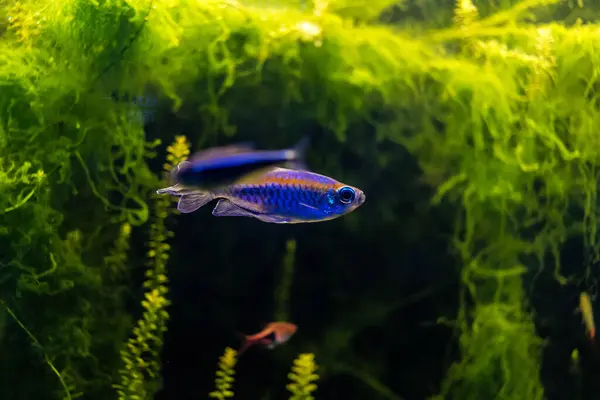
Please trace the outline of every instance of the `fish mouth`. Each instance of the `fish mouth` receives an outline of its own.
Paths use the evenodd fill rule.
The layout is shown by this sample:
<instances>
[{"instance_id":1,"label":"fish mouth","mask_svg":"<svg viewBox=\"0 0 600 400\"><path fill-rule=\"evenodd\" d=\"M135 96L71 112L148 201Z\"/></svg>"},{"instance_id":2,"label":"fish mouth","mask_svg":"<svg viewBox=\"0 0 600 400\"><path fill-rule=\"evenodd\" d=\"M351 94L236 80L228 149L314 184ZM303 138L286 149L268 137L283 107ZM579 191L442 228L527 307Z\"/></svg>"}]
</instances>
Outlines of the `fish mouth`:
<instances>
[{"instance_id":1,"label":"fish mouth","mask_svg":"<svg viewBox=\"0 0 600 400\"><path fill-rule=\"evenodd\" d=\"M363 204L366 200L366 194L365 196L364 192L361 192L359 196L358 203L359 206Z\"/></svg>"}]
</instances>

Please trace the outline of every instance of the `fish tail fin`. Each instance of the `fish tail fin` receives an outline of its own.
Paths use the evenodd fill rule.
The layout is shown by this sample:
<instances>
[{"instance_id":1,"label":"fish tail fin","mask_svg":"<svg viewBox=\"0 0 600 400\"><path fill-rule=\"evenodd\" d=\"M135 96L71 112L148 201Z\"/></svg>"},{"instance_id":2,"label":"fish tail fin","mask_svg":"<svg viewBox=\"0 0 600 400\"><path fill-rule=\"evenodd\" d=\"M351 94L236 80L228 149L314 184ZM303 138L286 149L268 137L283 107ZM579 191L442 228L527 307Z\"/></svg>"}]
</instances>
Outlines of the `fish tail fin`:
<instances>
[{"instance_id":1,"label":"fish tail fin","mask_svg":"<svg viewBox=\"0 0 600 400\"><path fill-rule=\"evenodd\" d=\"M308 170L305 160L305 156L307 151L310 144L310 138L307 136L303 136L300 140L293 148L294 155L293 159L285 163L285 167L290 169L301 170Z\"/></svg>"},{"instance_id":2,"label":"fish tail fin","mask_svg":"<svg viewBox=\"0 0 600 400\"><path fill-rule=\"evenodd\" d=\"M310 140L309 136L303 136L299 141L294 147L294 149L299 159L303 159L310 144Z\"/></svg>"},{"instance_id":3,"label":"fish tail fin","mask_svg":"<svg viewBox=\"0 0 600 400\"><path fill-rule=\"evenodd\" d=\"M238 355L238 357L242 355L252 344L252 341L249 340L247 335L243 334L244 333L237 332L237 335L241 341L241 345L237 351Z\"/></svg>"}]
</instances>

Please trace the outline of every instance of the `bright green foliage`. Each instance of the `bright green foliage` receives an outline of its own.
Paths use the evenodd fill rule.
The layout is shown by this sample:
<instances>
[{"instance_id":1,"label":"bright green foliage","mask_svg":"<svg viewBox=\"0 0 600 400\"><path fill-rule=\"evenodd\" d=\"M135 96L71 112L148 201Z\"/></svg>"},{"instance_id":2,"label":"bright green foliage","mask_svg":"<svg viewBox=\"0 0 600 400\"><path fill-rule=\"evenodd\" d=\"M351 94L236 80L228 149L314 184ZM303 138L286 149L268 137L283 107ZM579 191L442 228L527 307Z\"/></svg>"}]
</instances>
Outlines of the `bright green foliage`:
<instances>
[{"instance_id":1,"label":"bright green foliage","mask_svg":"<svg viewBox=\"0 0 600 400\"><path fill-rule=\"evenodd\" d=\"M465 61L444 65L445 70L444 83L440 80L440 99L435 107L423 113L423 127L419 136L402 141L419 156L426 173L442 173L444 183L439 186L437 201L445 197L462 205L463 210L457 226L455 244L463 263L462 276L466 297L475 299L476 305L472 313L464 309L459 315L463 359L451 369L443 392L462 399L494 398L499 399L529 398L542 399L543 393L539 378L539 357L541 342L535 335L530 316L524 310L525 304L520 276L530 268L544 267L543 259L548 252L554 257L556 278L563 284L566 279L559 274L558 254L561 243L570 235L583 235L590 250L597 251L596 216L598 145L595 125L600 117L593 88L598 84L598 27L591 25L568 28L555 24L544 26L511 26L501 21L505 15L517 15L515 10L477 21L456 18L466 23L460 32L432 34L435 41L452 36L461 40ZM435 116L446 125L442 134L427 122L430 118L424 114ZM504 41L482 38L503 30L512 39ZM580 209L585 218L581 221L573 220L568 210ZM457 69L464 70L468 80L461 78Z\"/></svg>"},{"instance_id":2,"label":"bright green foliage","mask_svg":"<svg viewBox=\"0 0 600 400\"><path fill-rule=\"evenodd\" d=\"M317 369L317 366L314 360L314 354L300 354L295 360L292 368L292 372L287 375L291 383L287 385L287 389L292 393L290 400L312 400L315 398L310 394L317 389L317 385L314 383L319 377L315 373Z\"/></svg>"},{"instance_id":3,"label":"bright green foliage","mask_svg":"<svg viewBox=\"0 0 600 400\"><path fill-rule=\"evenodd\" d=\"M234 397L233 386L235 379L235 368L237 361L237 352L229 347L226 348L224 354L219 359L219 367L216 372L215 383L216 390L210 393L209 392L209 397L221 400Z\"/></svg>"},{"instance_id":4,"label":"bright green foliage","mask_svg":"<svg viewBox=\"0 0 600 400\"><path fill-rule=\"evenodd\" d=\"M463 326L460 344L463 352L461 361L450 368L442 392L445 396L451 391L453 395L459 395L466 399L487 398L514 399L513 393L525 394L527 399L542 400L543 394L538 379L540 366L534 361L540 358L539 350L542 343L535 335L535 327L527 314L523 312L521 304L522 298L520 280L513 278L498 278L500 284L504 285L503 294L508 297L499 302L478 305L471 315L471 326ZM514 369L517 364L520 369ZM481 382L488 382L483 386ZM522 379L527 376L531 379Z\"/></svg>"},{"instance_id":5,"label":"bright green foliage","mask_svg":"<svg viewBox=\"0 0 600 400\"><path fill-rule=\"evenodd\" d=\"M124 368L120 370L120 384L115 385L120 400L150 399L159 389L162 383L160 376L160 354L163 343L163 335L166 330L166 324L169 316L166 309L170 303L166 298L168 292L166 270L170 247L165 241L174 235L165 225L167 216L175 211L171 208L173 197L155 196L155 211L151 220L148 259L149 263L144 287L148 289L142 302L143 312L142 317L133 330L133 337L128 340L126 347L120 352L124 363ZM190 152L188 143L185 137L178 136L174 144L168 147L167 161L164 166L165 172L169 172L188 157Z\"/></svg>"},{"instance_id":6,"label":"bright green foliage","mask_svg":"<svg viewBox=\"0 0 600 400\"><path fill-rule=\"evenodd\" d=\"M0 297L18 319L8 319L2 335L2 354L0 367L7 381L19 381L25 369L28 379L36 385L1 385L0 397L15 400L65 398L65 386L72 398L105 399L115 394L109 385L118 368L118 343L123 340L130 327L129 317L122 306L128 275L122 270L123 264L104 259L122 224L141 225L147 220L146 187L154 185L145 162L150 147L145 141L141 126L128 123L126 107L117 106L92 84L92 77L106 67L95 64L93 55L86 55L83 49L100 38L97 34L89 38L90 43L84 43L83 29L97 24L82 25L74 22L75 8L95 9L89 2L7 1L0 9L0 40L0 249ZM60 383L46 360L50 360L63 379ZM112 22L103 26L115 26Z\"/></svg>"},{"instance_id":7,"label":"bright green foliage","mask_svg":"<svg viewBox=\"0 0 600 400\"><path fill-rule=\"evenodd\" d=\"M105 259L105 263L111 270L111 277L118 277L123 274L126 267L127 255L132 228L130 224L126 223L121 226L121 230L113 248Z\"/></svg>"},{"instance_id":8,"label":"bright green foliage","mask_svg":"<svg viewBox=\"0 0 600 400\"><path fill-rule=\"evenodd\" d=\"M36 172L30 172L31 164L27 162L19 167L13 164L4 169L0 169L0 190L3 194L0 205L0 215L13 211L24 205L35 193L38 188L42 185L45 174L41 169ZM0 166L4 163L0 157Z\"/></svg>"},{"instance_id":9,"label":"bright green foliage","mask_svg":"<svg viewBox=\"0 0 600 400\"><path fill-rule=\"evenodd\" d=\"M401 143L417 158L427 181L438 189L433 203L448 202L458 210L453 245L462 266L463 295L476 301L473 310L464 305L458 317L462 358L451 369L441 394L460 399L539 399L543 393L538 374L540 341L536 338L521 285L521 274L544 266L543 260L552 255L557 280L564 283L557 260L561 245L570 236L583 236L587 247L597 253L597 185L600 162L598 91L600 84L600 27L592 24L534 24L529 18L536 8L556 2L549 0L505 1L515 6L495 12L477 7L483 2L460 0L454 8L454 25L438 30L374 25L373 18L390 5L390 1L274 2L272 6L228 0L105 0L31 1L9 2L0 11L0 174L2 225L0 229L0 285L2 299L38 340L74 397L107 399L119 360L117 348L131 327L119 294L127 280L109 277L105 251L125 222L135 228L148 221L147 194L159 184L145 163L156 143L147 143L140 123L127 118L134 106L114 103L108 94L117 89L137 96L153 89L162 105L191 113L204 142L217 133L234 134L236 120L263 120L265 115L292 115L300 121L316 121L343 141L350 130L367 122L375 127L376 139ZM127 366L121 372L121 395L149 396L156 390L157 358L165 323L167 246L168 230L163 226L172 200L156 200L151 228L151 246L145 312L122 356ZM64 396L64 389L44 361L30 366L37 350L15 322L4 329L2 346L20 350L2 357L0 369L11 374L27 367L31 387L0 387L0 397L15 400Z\"/></svg>"},{"instance_id":10,"label":"bright green foliage","mask_svg":"<svg viewBox=\"0 0 600 400\"><path fill-rule=\"evenodd\" d=\"M292 239L287 241L285 256L283 260L280 279L275 292L275 302L276 308L273 320L276 321L289 321L289 307L291 287L293 282L293 277L295 265L296 241Z\"/></svg>"}]
</instances>

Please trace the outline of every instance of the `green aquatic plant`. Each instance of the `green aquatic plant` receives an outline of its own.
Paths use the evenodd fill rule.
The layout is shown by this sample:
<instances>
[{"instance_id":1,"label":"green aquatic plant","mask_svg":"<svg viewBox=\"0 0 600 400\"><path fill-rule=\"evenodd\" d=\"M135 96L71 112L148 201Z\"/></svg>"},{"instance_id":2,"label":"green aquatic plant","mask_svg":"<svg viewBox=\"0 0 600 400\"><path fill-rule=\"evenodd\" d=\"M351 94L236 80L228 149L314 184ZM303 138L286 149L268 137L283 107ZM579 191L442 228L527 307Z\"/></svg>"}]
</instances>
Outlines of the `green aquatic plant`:
<instances>
[{"instance_id":1,"label":"green aquatic plant","mask_svg":"<svg viewBox=\"0 0 600 400\"><path fill-rule=\"evenodd\" d=\"M0 145L2 151L0 166L1 247L0 296L40 345L31 342L30 337L15 320L6 319L2 337L3 349L20 349L3 352L1 368L8 380L18 379L17 372L26 368L35 385L1 385L0 397L18 400L32 398L64 398L66 385L71 397L106 398L118 363L116 342L123 340L130 321L122 303L129 274L113 277L104 266L104 258L122 223L142 225L147 217L144 190L149 175L146 161L151 145L144 142L142 127L130 125L124 118L125 111L102 100L102 93L91 91L82 57L69 58L65 53L81 44L69 36L84 27L75 28L63 13L65 4L26 1L6 3L1 12L8 22L0 40ZM44 360L50 360L63 379L59 383Z\"/></svg>"},{"instance_id":2,"label":"green aquatic plant","mask_svg":"<svg viewBox=\"0 0 600 400\"><path fill-rule=\"evenodd\" d=\"M234 397L233 384L235 380L235 368L237 361L237 352L229 347L225 349L224 354L219 359L218 369L215 374L215 389L217 390L210 392L208 397L223 400Z\"/></svg>"},{"instance_id":3,"label":"green aquatic plant","mask_svg":"<svg viewBox=\"0 0 600 400\"><path fill-rule=\"evenodd\" d=\"M276 307L273 321L289 321L289 305L291 288L293 281L293 277L295 264L296 244L296 240L292 239L286 242L286 250L282 265L281 274L278 285L275 291L275 303Z\"/></svg>"},{"instance_id":4,"label":"green aquatic plant","mask_svg":"<svg viewBox=\"0 0 600 400\"><path fill-rule=\"evenodd\" d=\"M315 373L318 367L317 366L314 359L314 354L307 353L305 354L301 354L294 360L294 364L291 371L288 375L288 377L291 382L286 387L292 394L289 400L314 400L312 393L317 390L316 380L320 377Z\"/></svg>"},{"instance_id":5,"label":"green aquatic plant","mask_svg":"<svg viewBox=\"0 0 600 400\"><path fill-rule=\"evenodd\" d=\"M318 368L314 360L314 354L308 353L300 355L294 360L291 372L287 375L290 382L286 387L291 394L290 400L314 400L312 394L317 388L316 382L319 377L315 372ZM235 371L238 355L237 351L227 347L219 358L218 368L215 374L215 390L209 393L209 397L222 400L234 397L233 385L235 381Z\"/></svg>"},{"instance_id":6,"label":"green aquatic plant","mask_svg":"<svg viewBox=\"0 0 600 400\"><path fill-rule=\"evenodd\" d=\"M540 343L532 328L530 308L521 286L523 274L551 265L558 282L565 283L558 258L562 244L570 237L583 237L587 249L597 257L597 187L600 143L597 139L600 31L595 24L535 23L533 18L542 6L557 3L550 0L509 1L510 7L481 10L481 2L461 0L455 4L454 25L437 30L393 28L372 23L391 2L312 1L279 1L267 7L263 2L168 0L70 1L25 0L7 3L0 26L0 175L2 222L0 227L1 297L44 348L72 394L106 400L120 359L116 349L130 329L129 318L121 306L128 278L119 257L108 259L105 251L124 226L140 227L151 218L151 265L148 270L144 314L122 358L129 368L121 371L120 395L147 396L157 389L158 358L166 319L166 263L169 251L164 220L173 207L154 198L152 216L146 198L158 182L146 164L157 143L147 141L140 122L129 119L133 106L112 101L109 94L116 89L138 96L152 89L160 98L162 111L191 115L202 136L190 139L207 142L213 134L233 134L251 115L256 126L268 119L255 115L276 115L298 122L316 122L343 145L348 134L367 124L375 128L374 141L400 143L414 156L436 191L433 202L453 205L457 214L453 247L462 266L463 302L457 319L461 356L450 370L440 395L463 398L539 398L544 394L538 375ZM0 387L0 396L17 400L63 395L64 390L15 321L7 319L2 346L24 350L2 357L2 370L11 374L26 367L35 387ZM112 278L106 271L123 271ZM137 339L143 330L152 336Z\"/></svg>"},{"instance_id":7,"label":"green aquatic plant","mask_svg":"<svg viewBox=\"0 0 600 400\"><path fill-rule=\"evenodd\" d=\"M160 353L162 349L164 333L167 329L168 314L167 309L170 303L167 299L168 291L168 279L166 273L166 267L169 257L170 245L166 242L174 234L166 227L166 220L169 214L173 213L171 197L155 196L155 210L151 220L149 250L147 254L149 267L146 271L144 286L147 290L141 304L143 308L143 314L133 331L133 337L129 339L125 347L121 352L124 366L120 371L120 383L113 386L117 389L119 399L142 399L151 398L161 387L160 369ZM189 143L184 136L177 136L174 143L167 148L167 161L164 165L164 171L168 173L189 155L190 151Z\"/></svg>"},{"instance_id":8,"label":"green aquatic plant","mask_svg":"<svg viewBox=\"0 0 600 400\"><path fill-rule=\"evenodd\" d=\"M557 24L542 26L519 26L491 28L501 20L500 16L470 24L459 37L471 39L472 46L467 53L474 60L462 67L474 67L477 78L469 82L453 80L442 86L448 95L443 101L449 112L436 114L446 124L443 133L433 130L405 143L417 154L426 172L429 165L445 164L446 182L440 185L436 199L461 203L462 210L456 228L455 247L463 263L461 274L464 286L463 305L458 319L462 358L450 369L442 394L467 399L489 397L501 399L524 398L543 399L543 389L539 379L540 348L542 343L536 336L522 285L522 275L544 266L549 258L553 261L556 280L562 284L568 280L560 274L559 249L568 237L582 236L589 250L597 253L596 204L597 144L591 126L599 116L591 87L596 86L596 47L597 27L578 27L569 29ZM524 2L503 15L512 15L532 2ZM580 209L584 217L579 222L568 210ZM502 41L492 32L497 29L497 35L511 35L511 41ZM466 305L468 299L475 299L474 310L469 310ZM572 74L587 77L583 80L571 79ZM584 61L575 68L574 59Z\"/></svg>"},{"instance_id":9,"label":"green aquatic plant","mask_svg":"<svg viewBox=\"0 0 600 400\"><path fill-rule=\"evenodd\" d=\"M32 166L31 163L25 163L18 167L13 164L0 170L0 189L3 194L1 199L3 202L0 206L0 214L4 214L15 210L24 205L35 193L43 183L45 176L44 171L40 169L35 172L29 172ZM0 165L5 163L0 158Z\"/></svg>"},{"instance_id":10,"label":"green aquatic plant","mask_svg":"<svg viewBox=\"0 0 600 400\"><path fill-rule=\"evenodd\" d=\"M11 308L9 307L0 299L0 306L4 307L6 312L19 326L27 335L31 341L34 346L35 346L42 352L45 363L47 364L49 368L56 376L64 390L64 398L68 400L72 399L71 391L65 382L64 378L61 374L57 369L52 360L45 351L43 347L38 340L27 328L19 319Z\"/></svg>"},{"instance_id":11,"label":"green aquatic plant","mask_svg":"<svg viewBox=\"0 0 600 400\"><path fill-rule=\"evenodd\" d=\"M123 274L127 267L128 252L130 245L130 241L132 229L131 225L125 222L122 226L113 248L105 258L104 261L110 270L110 276L114 278L118 278Z\"/></svg>"}]
</instances>

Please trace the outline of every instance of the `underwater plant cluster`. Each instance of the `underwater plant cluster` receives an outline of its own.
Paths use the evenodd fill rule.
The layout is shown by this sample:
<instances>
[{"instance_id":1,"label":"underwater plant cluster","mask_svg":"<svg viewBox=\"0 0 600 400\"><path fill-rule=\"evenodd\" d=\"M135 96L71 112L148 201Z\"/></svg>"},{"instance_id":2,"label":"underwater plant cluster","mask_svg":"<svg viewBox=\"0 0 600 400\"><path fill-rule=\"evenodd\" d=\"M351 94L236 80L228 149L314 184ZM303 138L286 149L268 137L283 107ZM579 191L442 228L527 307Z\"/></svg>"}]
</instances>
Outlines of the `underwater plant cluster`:
<instances>
[{"instance_id":1,"label":"underwater plant cluster","mask_svg":"<svg viewBox=\"0 0 600 400\"><path fill-rule=\"evenodd\" d=\"M13 400L98 399L312 399L327 398L412 400L591 399L600 391L600 365L588 331L574 312L583 292L593 308L599 272L598 222L600 43L600 6L590 1L528 0L369 0L64 0L5 0L0 10L0 366L0 398ZM284 227L252 220L212 218L201 211L181 216L172 197L156 195L156 190L167 186L170 172L197 150L249 139L266 148L285 148L307 134L312 136L307 162L314 169L364 188L370 201L349 216L324 223ZM255 350L241 357L235 332L255 330L262 322L293 320L299 332L286 344L270 351Z\"/></svg>"}]
</instances>

